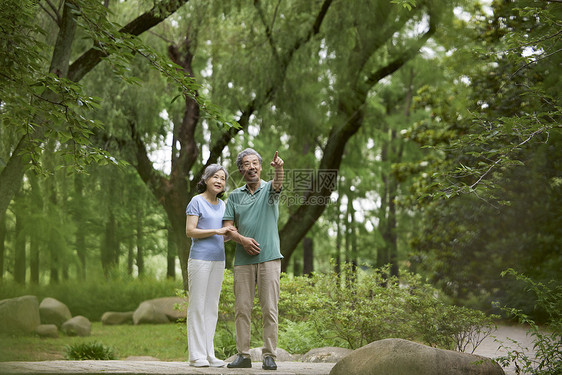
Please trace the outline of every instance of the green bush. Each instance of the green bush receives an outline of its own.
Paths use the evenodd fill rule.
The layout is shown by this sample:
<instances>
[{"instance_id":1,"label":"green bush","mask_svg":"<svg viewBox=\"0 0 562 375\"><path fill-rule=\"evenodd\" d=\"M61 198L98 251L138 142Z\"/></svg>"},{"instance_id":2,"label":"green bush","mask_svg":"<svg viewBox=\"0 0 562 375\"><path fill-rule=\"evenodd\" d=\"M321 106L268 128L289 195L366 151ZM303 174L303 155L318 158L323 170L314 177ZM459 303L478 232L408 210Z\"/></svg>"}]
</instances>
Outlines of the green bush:
<instances>
[{"instance_id":1,"label":"green bush","mask_svg":"<svg viewBox=\"0 0 562 375\"><path fill-rule=\"evenodd\" d=\"M69 360L112 360L117 359L114 353L113 348L106 346L101 343L97 342L91 342L89 343L82 343L71 345L65 347L65 358Z\"/></svg>"},{"instance_id":2,"label":"green bush","mask_svg":"<svg viewBox=\"0 0 562 375\"><path fill-rule=\"evenodd\" d=\"M425 342L429 345L465 351L470 343L474 349L492 330L492 319L481 312L449 305L439 299L437 290L422 281L419 276L406 273L402 274L400 280L390 275L387 268L357 274L353 272L350 265L345 265L340 274L332 273L315 275L314 279L315 285L314 296L309 307L311 321L315 326L317 335L328 340L340 339L345 341L347 347L354 349L381 339L394 337Z\"/></svg>"},{"instance_id":3,"label":"green bush","mask_svg":"<svg viewBox=\"0 0 562 375\"><path fill-rule=\"evenodd\" d=\"M346 343L342 340L338 338L332 339L326 339L318 335L315 327L310 321L301 321L295 322L288 320L283 320L285 321L279 325L279 333L278 346L284 349L291 353L305 354L311 349L330 346L345 347Z\"/></svg>"},{"instance_id":4,"label":"green bush","mask_svg":"<svg viewBox=\"0 0 562 375\"><path fill-rule=\"evenodd\" d=\"M228 358L236 354L237 354L236 344L236 340L233 328L226 329L223 324L223 326L217 328L214 340L215 354L217 358Z\"/></svg>"},{"instance_id":5,"label":"green bush","mask_svg":"<svg viewBox=\"0 0 562 375\"><path fill-rule=\"evenodd\" d=\"M545 375L551 375L562 374L562 284L554 280L548 285L536 282L530 278L511 269L502 272L502 276L510 275L525 283L526 289L536 295L537 301L535 308L545 311L548 317L545 328L541 330L534 320L517 308L503 307L503 311L515 318L521 323L529 326L528 333L533 339L533 348L536 354L531 357L526 354L529 348L522 348L518 342L512 340L519 348L513 349L501 343L501 347L508 353L496 360L504 367L514 364L518 374Z\"/></svg>"},{"instance_id":6,"label":"green bush","mask_svg":"<svg viewBox=\"0 0 562 375\"><path fill-rule=\"evenodd\" d=\"M328 346L348 347L354 349L374 341L392 337L420 341L432 346L463 351L476 348L493 330L492 318L479 311L447 304L438 298L439 293L435 288L423 282L419 276L406 273L402 274L400 280L389 275L388 268L354 272L349 265L345 265L341 273L316 274L311 277L296 277L283 274L281 278L281 289L279 305L279 346L293 353L305 353L312 348ZM217 352L231 353L235 350L233 277L232 272L227 270L224 277L219 308L218 338L215 345ZM261 345L261 310L256 297L252 314L252 345Z\"/></svg>"}]
</instances>

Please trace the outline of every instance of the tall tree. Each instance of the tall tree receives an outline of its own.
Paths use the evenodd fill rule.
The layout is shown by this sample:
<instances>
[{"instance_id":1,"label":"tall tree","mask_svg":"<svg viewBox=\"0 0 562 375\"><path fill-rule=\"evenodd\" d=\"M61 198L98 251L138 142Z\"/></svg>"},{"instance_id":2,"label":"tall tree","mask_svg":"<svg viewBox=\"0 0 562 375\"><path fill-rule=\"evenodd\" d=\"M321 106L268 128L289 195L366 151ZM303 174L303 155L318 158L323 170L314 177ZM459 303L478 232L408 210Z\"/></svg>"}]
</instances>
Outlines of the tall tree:
<instances>
[{"instance_id":1,"label":"tall tree","mask_svg":"<svg viewBox=\"0 0 562 375\"><path fill-rule=\"evenodd\" d=\"M421 93L417 103L433 108L432 117L412 129L411 138L421 143L434 145L435 151L426 153L426 167L421 170L416 183L418 200L423 217L423 227L413 243L417 250L417 266L459 302L474 297L485 305L491 299L509 301L525 299L517 286L500 279L500 272L510 266L543 281L553 279L559 282L560 258L555 254L561 247L551 240L559 236L560 218L555 207L561 200L558 146L561 138L560 83L562 76L558 69L562 57L559 27L562 5L551 2L529 1L493 2L493 13L486 17L475 17L471 30L473 39L468 41L466 49L460 49L447 60L448 64L464 75L464 79L451 82L445 86L436 86ZM467 54L471 55L477 50L481 63L466 64ZM525 300L526 309L534 304Z\"/></svg>"},{"instance_id":2,"label":"tall tree","mask_svg":"<svg viewBox=\"0 0 562 375\"><path fill-rule=\"evenodd\" d=\"M41 48L41 43L28 35L41 31L33 23L37 8L27 1L21 2L9 0L1 23L14 26L3 30L2 40L6 45L6 61L10 61L2 75L4 89L1 96L7 102L5 122L18 127L22 123L29 125L20 137L5 166L0 173L0 212L4 212L21 185L22 179L34 156L40 152L40 146L46 137L56 138L61 135L81 145L89 145L87 138L93 125L75 108L82 106L91 107L92 98L81 96L78 86L74 86L67 80L78 82L106 57L115 54L126 60L126 56L137 52L149 59L163 74L174 75L173 69L161 63L152 54L144 52L143 46L126 36L137 36L161 22L180 8L187 0L160 2L119 30L107 19L106 9L98 3L78 0L64 1L61 15L55 7L45 9L57 24L59 30L52 52L48 74L41 72L41 54L34 50ZM69 65L76 28L76 19L79 15L87 26L87 30L96 44ZM97 151L100 157L91 159L92 154L81 148L74 148L80 158L79 163L104 161L103 153ZM175 77L187 96L192 95L192 83ZM73 128L56 127L62 117ZM37 87L45 89L40 95L36 95ZM29 113L21 115L23 109L29 109ZM35 105L28 105L30 97Z\"/></svg>"},{"instance_id":3,"label":"tall tree","mask_svg":"<svg viewBox=\"0 0 562 375\"><path fill-rule=\"evenodd\" d=\"M377 83L395 72L417 55L422 45L436 32L443 17L445 8L442 4L421 2L414 10L408 11L388 2L375 2L364 3L365 9L354 9L353 17L358 14L366 15L360 22L346 22L347 9L334 9L334 15L338 13L338 19L331 20L335 25L330 29L332 34L327 34L328 52L333 52L336 57L333 62L333 71L336 81L333 94L337 112L330 120L331 126L322 146L323 153L319 165L320 174L314 176L314 184L319 187L315 193L309 195L306 202L295 211L280 232L282 252L285 257L282 264L286 265L295 247L325 209L325 205L311 204L311 202L330 198L334 184L322 184L322 171L331 171L339 169L347 142L363 125L366 102L369 94ZM412 23L419 22L425 16L429 17L426 30L412 38L412 33L407 32ZM399 43L391 44L397 34L401 39Z\"/></svg>"}]
</instances>

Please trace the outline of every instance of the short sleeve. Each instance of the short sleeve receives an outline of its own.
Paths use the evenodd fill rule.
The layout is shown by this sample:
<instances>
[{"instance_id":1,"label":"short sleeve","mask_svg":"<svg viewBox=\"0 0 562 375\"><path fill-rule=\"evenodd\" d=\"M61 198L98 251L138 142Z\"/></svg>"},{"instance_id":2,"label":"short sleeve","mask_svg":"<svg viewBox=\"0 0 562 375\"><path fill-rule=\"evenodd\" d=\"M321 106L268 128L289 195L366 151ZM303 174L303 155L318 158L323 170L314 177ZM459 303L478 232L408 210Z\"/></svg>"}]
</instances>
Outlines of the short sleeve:
<instances>
[{"instance_id":1,"label":"short sleeve","mask_svg":"<svg viewBox=\"0 0 562 375\"><path fill-rule=\"evenodd\" d=\"M269 196L268 203L271 204L276 204L279 202L280 196L283 191L283 185L279 191L275 191L273 187L273 180L272 180L268 182Z\"/></svg>"},{"instance_id":2,"label":"short sleeve","mask_svg":"<svg viewBox=\"0 0 562 375\"><path fill-rule=\"evenodd\" d=\"M201 217L201 210L199 204L199 200L194 197L189 203L186 209L186 215L195 216Z\"/></svg>"},{"instance_id":3,"label":"short sleeve","mask_svg":"<svg viewBox=\"0 0 562 375\"><path fill-rule=\"evenodd\" d=\"M223 220L234 220L235 215L234 214L234 203L232 197L232 193L231 195L227 201L225 211L223 216Z\"/></svg>"}]
</instances>

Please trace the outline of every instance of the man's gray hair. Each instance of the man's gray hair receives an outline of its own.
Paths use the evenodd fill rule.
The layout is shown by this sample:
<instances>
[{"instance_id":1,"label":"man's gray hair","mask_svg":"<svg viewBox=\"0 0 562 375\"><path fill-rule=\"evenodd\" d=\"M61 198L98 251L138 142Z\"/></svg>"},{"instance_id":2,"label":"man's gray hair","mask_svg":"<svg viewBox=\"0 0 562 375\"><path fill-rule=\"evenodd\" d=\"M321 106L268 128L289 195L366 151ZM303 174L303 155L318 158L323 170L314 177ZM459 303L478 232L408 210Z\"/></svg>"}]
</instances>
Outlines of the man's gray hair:
<instances>
[{"instance_id":1,"label":"man's gray hair","mask_svg":"<svg viewBox=\"0 0 562 375\"><path fill-rule=\"evenodd\" d=\"M228 173L224 167L218 164L212 164L208 166L207 166L200 180L197 185L197 192L200 193L204 192L206 189L206 184L207 180L220 170L222 170L225 174L225 181L229 180L228 179ZM218 195L222 195L222 192L221 194Z\"/></svg>"},{"instance_id":2,"label":"man's gray hair","mask_svg":"<svg viewBox=\"0 0 562 375\"><path fill-rule=\"evenodd\" d=\"M262 158L258 152L251 148L246 148L246 149L240 152L237 157L236 164L239 170L241 170L243 165L243 158L249 155L256 155L259 160L261 166L262 162Z\"/></svg>"}]
</instances>

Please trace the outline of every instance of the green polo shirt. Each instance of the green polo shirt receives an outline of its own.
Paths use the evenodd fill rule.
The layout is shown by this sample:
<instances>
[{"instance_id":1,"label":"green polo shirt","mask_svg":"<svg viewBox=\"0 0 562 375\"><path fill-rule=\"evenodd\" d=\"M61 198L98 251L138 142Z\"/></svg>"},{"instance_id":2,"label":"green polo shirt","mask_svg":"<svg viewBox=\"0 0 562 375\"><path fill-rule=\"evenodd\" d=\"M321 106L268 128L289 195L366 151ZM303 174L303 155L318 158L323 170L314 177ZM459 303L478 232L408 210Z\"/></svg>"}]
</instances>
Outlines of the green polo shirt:
<instances>
[{"instance_id":1,"label":"green polo shirt","mask_svg":"<svg viewBox=\"0 0 562 375\"><path fill-rule=\"evenodd\" d=\"M261 250L259 254L251 256L246 252L241 244L236 243L235 262L235 266L261 263L269 261L283 258L280 251L280 244L278 230L278 222L279 212L278 207L280 192L275 192L272 188L272 181L266 182L262 180L259 188L252 195L246 185L232 191L228 198L224 215L222 220L233 220L238 231L241 235L255 239L258 243Z\"/></svg>"}]
</instances>

